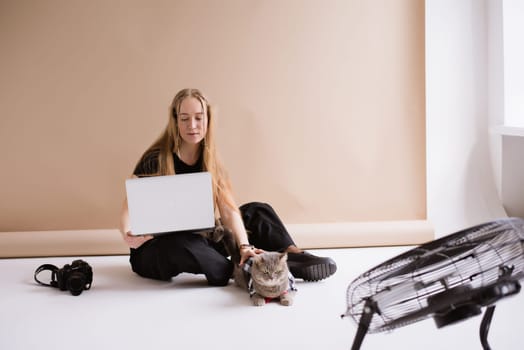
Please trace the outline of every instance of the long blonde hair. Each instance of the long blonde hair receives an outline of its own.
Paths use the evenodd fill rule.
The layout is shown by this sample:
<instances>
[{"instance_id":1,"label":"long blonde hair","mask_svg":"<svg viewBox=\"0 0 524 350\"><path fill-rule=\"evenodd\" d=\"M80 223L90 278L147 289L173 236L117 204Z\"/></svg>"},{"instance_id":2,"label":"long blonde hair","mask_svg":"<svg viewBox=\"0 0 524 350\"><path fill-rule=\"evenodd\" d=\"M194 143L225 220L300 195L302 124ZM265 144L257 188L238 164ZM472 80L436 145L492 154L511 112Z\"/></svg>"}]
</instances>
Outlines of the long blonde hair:
<instances>
[{"instance_id":1,"label":"long blonde hair","mask_svg":"<svg viewBox=\"0 0 524 350\"><path fill-rule=\"evenodd\" d=\"M173 158L173 152L178 152L182 141L179 133L178 124L178 116L181 104L185 98L192 97L199 100L207 117L207 129L204 139L200 142L200 147L203 157L203 171L211 172L215 207L216 209L219 198L226 204L237 211L238 211L233 198L231 186L226 172L218 157L215 142L214 114L212 108L202 93L197 89L183 89L176 94L170 106L168 124L157 140L145 151L139 163L145 159L149 153L159 151L158 160L157 173L148 175L156 176L161 175L172 175L176 174Z\"/></svg>"}]
</instances>

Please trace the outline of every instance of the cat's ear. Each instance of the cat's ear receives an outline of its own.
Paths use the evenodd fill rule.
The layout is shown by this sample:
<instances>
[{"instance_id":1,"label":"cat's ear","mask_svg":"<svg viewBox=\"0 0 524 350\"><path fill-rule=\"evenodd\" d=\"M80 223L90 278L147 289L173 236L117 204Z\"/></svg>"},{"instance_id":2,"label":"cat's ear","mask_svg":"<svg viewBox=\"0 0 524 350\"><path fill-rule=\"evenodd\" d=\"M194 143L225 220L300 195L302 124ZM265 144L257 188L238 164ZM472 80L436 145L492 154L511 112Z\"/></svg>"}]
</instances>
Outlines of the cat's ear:
<instances>
[{"instance_id":1,"label":"cat's ear","mask_svg":"<svg viewBox=\"0 0 524 350\"><path fill-rule=\"evenodd\" d=\"M280 261L285 262L286 262L288 257L287 252L283 252L281 253L280 254Z\"/></svg>"},{"instance_id":2,"label":"cat's ear","mask_svg":"<svg viewBox=\"0 0 524 350\"><path fill-rule=\"evenodd\" d=\"M253 257L252 256L253 262L253 263L257 263L256 264L260 263L264 260L263 258L263 254L258 254Z\"/></svg>"}]
</instances>

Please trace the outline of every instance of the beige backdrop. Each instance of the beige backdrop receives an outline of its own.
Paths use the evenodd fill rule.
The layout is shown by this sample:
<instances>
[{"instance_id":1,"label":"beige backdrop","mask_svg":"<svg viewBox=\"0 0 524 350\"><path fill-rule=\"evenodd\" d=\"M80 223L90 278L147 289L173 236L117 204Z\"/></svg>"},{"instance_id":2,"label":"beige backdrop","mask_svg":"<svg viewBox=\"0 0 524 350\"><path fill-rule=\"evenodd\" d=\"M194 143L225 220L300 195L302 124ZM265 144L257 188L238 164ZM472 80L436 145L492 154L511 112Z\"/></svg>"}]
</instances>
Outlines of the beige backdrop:
<instances>
[{"instance_id":1,"label":"beige backdrop","mask_svg":"<svg viewBox=\"0 0 524 350\"><path fill-rule=\"evenodd\" d=\"M335 1L281 0L163 1L0 0L0 177L0 231L91 229L116 227L125 181L144 149L156 138L166 123L168 107L174 94L183 87L199 87L219 109L218 142L223 160L228 167L239 202L257 200L271 202L287 223L311 223L426 219L425 177L424 0L345 0Z\"/></svg>"}]
</instances>

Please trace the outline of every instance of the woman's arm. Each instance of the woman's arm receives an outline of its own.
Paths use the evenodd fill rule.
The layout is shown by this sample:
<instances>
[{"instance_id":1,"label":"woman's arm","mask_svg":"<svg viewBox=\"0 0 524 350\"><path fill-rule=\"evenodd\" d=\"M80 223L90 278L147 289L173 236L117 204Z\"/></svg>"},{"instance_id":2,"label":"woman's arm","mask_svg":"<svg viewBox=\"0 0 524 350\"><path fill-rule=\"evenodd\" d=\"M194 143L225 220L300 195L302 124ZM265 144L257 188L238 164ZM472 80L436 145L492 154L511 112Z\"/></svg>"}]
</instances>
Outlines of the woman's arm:
<instances>
[{"instance_id":1,"label":"woman's arm","mask_svg":"<svg viewBox=\"0 0 524 350\"><path fill-rule=\"evenodd\" d=\"M129 217L128 205L127 201L127 197L125 197L124 200L121 210L120 214L120 218L119 225L120 233L125 237L127 232L130 232Z\"/></svg>"},{"instance_id":2,"label":"woman's arm","mask_svg":"<svg viewBox=\"0 0 524 350\"><path fill-rule=\"evenodd\" d=\"M253 256L264 251L260 249L256 249L250 246L248 238L239 210L234 208L220 200L218 200L218 205L221 218L222 224L228 228L232 231L239 249L241 258L240 261L241 266L249 257Z\"/></svg>"}]
</instances>

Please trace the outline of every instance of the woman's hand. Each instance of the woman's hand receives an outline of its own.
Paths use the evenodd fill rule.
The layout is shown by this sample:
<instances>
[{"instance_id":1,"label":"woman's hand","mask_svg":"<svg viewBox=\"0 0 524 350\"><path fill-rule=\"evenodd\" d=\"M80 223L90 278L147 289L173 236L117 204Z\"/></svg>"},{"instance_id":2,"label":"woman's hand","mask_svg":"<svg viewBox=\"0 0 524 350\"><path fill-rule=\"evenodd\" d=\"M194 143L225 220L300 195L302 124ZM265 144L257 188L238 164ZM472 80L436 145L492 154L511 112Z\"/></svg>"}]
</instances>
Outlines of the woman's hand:
<instances>
[{"instance_id":1,"label":"woman's hand","mask_svg":"<svg viewBox=\"0 0 524 350\"><path fill-rule=\"evenodd\" d=\"M251 257L253 257L264 252L264 250L257 248L253 246L242 246L239 248L240 252L240 266L241 266Z\"/></svg>"},{"instance_id":2,"label":"woman's hand","mask_svg":"<svg viewBox=\"0 0 524 350\"><path fill-rule=\"evenodd\" d=\"M149 240L153 238L153 236L151 235L140 235L136 236L131 234L131 231L127 231L124 236L124 240L129 247L132 248L136 249Z\"/></svg>"},{"instance_id":3,"label":"woman's hand","mask_svg":"<svg viewBox=\"0 0 524 350\"><path fill-rule=\"evenodd\" d=\"M129 247L134 249L138 248L143 244L154 237L151 235L132 235L130 228L129 221L129 213L127 199L125 197L122 207L120 218L120 226L119 230L125 242ZM134 175L133 178L137 178Z\"/></svg>"}]
</instances>

